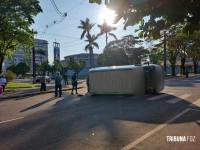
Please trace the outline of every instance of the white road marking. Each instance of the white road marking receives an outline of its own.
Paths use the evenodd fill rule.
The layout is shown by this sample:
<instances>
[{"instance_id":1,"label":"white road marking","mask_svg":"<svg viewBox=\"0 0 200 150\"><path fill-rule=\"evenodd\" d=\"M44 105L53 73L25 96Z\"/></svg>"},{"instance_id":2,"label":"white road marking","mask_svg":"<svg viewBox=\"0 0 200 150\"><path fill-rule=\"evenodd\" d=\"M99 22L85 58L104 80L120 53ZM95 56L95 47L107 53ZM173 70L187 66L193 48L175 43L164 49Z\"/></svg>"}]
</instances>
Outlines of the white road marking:
<instances>
[{"instance_id":1,"label":"white road marking","mask_svg":"<svg viewBox=\"0 0 200 150\"><path fill-rule=\"evenodd\" d=\"M128 145L121 149L124 150L128 150L132 148L138 144L139 143L143 141L147 138L154 134L169 124L175 120L183 115L187 112L191 110L195 110L197 109L192 109L188 108L184 110L180 113L167 121L161 125L157 126L156 128L144 135ZM197 100L190 105L200 103L200 99Z\"/></svg>"},{"instance_id":2,"label":"white road marking","mask_svg":"<svg viewBox=\"0 0 200 150\"><path fill-rule=\"evenodd\" d=\"M178 102L182 100L183 99L185 99L189 97L190 96L192 95L190 94L183 94L185 95L178 96L175 98L168 100L167 103L173 103L173 104Z\"/></svg>"},{"instance_id":3,"label":"white road marking","mask_svg":"<svg viewBox=\"0 0 200 150\"><path fill-rule=\"evenodd\" d=\"M13 121L25 118L23 117L19 117L21 118L17 118L4 121L1 121L0 124Z\"/></svg>"},{"instance_id":4,"label":"white road marking","mask_svg":"<svg viewBox=\"0 0 200 150\"><path fill-rule=\"evenodd\" d=\"M144 135L128 145L121 149L123 150L127 150L132 148L136 145L152 135L166 126L170 123L172 122L184 114L190 110L188 107L187 109L186 109L174 117L170 119L161 125L160 125L148 133Z\"/></svg>"},{"instance_id":5,"label":"white road marking","mask_svg":"<svg viewBox=\"0 0 200 150\"><path fill-rule=\"evenodd\" d=\"M200 99L198 99L198 100L191 104L190 105L190 106L195 107L200 107Z\"/></svg>"},{"instance_id":6,"label":"white road marking","mask_svg":"<svg viewBox=\"0 0 200 150\"><path fill-rule=\"evenodd\" d=\"M146 99L149 100L155 100L165 97L170 95L168 94L172 95L175 93L165 93L167 94L163 94Z\"/></svg>"}]
</instances>

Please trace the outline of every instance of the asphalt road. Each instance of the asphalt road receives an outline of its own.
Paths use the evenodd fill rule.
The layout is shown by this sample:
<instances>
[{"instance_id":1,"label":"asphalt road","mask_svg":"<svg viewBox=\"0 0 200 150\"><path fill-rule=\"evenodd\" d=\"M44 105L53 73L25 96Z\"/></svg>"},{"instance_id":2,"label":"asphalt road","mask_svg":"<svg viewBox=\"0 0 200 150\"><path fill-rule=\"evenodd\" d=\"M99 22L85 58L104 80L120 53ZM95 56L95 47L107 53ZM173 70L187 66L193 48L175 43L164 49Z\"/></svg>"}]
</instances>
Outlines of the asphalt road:
<instances>
[{"instance_id":1,"label":"asphalt road","mask_svg":"<svg viewBox=\"0 0 200 150\"><path fill-rule=\"evenodd\" d=\"M199 77L187 78L167 79L165 88L161 93L155 94L147 94L143 96L91 96L87 94L83 96L70 95L69 91L63 93L62 98L55 98L53 93L44 94L31 97L27 97L12 99L0 102L0 149L5 150L33 150L44 149L53 150L57 149L62 150L78 150L87 149L91 150L98 149L102 150L135 149L153 150L158 149L182 149L197 150L200 146L200 81ZM84 95L87 91L84 87L79 93ZM182 142L176 140L182 136ZM186 141L183 141L185 136Z\"/></svg>"}]
</instances>

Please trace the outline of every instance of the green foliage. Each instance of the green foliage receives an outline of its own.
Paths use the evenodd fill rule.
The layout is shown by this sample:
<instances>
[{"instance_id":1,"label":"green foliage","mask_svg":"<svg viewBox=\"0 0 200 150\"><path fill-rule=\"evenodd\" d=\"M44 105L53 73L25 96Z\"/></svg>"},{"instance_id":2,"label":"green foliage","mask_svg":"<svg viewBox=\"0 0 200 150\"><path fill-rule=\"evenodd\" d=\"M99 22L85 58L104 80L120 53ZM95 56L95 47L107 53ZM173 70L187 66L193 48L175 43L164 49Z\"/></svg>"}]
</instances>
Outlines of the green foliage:
<instances>
[{"instance_id":1,"label":"green foliage","mask_svg":"<svg viewBox=\"0 0 200 150\"><path fill-rule=\"evenodd\" d=\"M101 31L100 35L106 34L106 47L108 43L108 35L109 35L115 38L116 41L117 39L117 38L115 34L112 33L110 33L118 28L110 26L105 22L105 19L104 22L102 25L98 25L98 27L99 27Z\"/></svg>"},{"instance_id":2,"label":"green foliage","mask_svg":"<svg viewBox=\"0 0 200 150\"><path fill-rule=\"evenodd\" d=\"M30 67L27 63L23 62L20 62L20 63L16 65L12 65L7 68L7 70L9 70L13 72L17 75L21 74L21 75L25 76L27 72L30 72L31 68Z\"/></svg>"},{"instance_id":3,"label":"green foliage","mask_svg":"<svg viewBox=\"0 0 200 150\"><path fill-rule=\"evenodd\" d=\"M74 70L75 73L76 71L77 75L86 65L85 61L81 60L81 59L77 61L75 61L73 57L70 57L68 61L67 59L66 66L69 70Z\"/></svg>"},{"instance_id":4,"label":"green foliage","mask_svg":"<svg viewBox=\"0 0 200 150\"><path fill-rule=\"evenodd\" d=\"M129 52L130 55L131 53L130 58L131 62L136 65L139 64L143 63L141 62L146 62L147 61L147 57L149 53L149 51L143 47L139 47L137 48L133 48L128 50Z\"/></svg>"},{"instance_id":5,"label":"green foliage","mask_svg":"<svg viewBox=\"0 0 200 150\"><path fill-rule=\"evenodd\" d=\"M60 61L59 60L55 60L53 64L52 71L55 73L57 71L61 72L63 69L63 67Z\"/></svg>"},{"instance_id":6,"label":"green foliage","mask_svg":"<svg viewBox=\"0 0 200 150\"><path fill-rule=\"evenodd\" d=\"M128 57L123 49L119 49L115 50L117 49L111 50L109 49L103 52L103 53L99 55L97 61L100 66L113 66L128 65L129 63Z\"/></svg>"},{"instance_id":7,"label":"green foliage","mask_svg":"<svg viewBox=\"0 0 200 150\"><path fill-rule=\"evenodd\" d=\"M81 24L82 25L78 26L78 28L83 30L82 35L81 33L81 38L82 40L85 36L86 38L86 40L85 41L89 43L85 46L85 49L86 51L89 50L90 56L90 67L92 68L94 66L93 57L93 49L94 47L99 48L98 44L94 41L96 41L98 37L98 34L97 36L95 35L91 35L90 30L91 32L91 30L94 26L96 24L90 23L90 22L88 18L87 17L85 21L82 21L81 19Z\"/></svg>"},{"instance_id":8,"label":"green foliage","mask_svg":"<svg viewBox=\"0 0 200 150\"><path fill-rule=\"evenodd\" d=\"M42 63L42 64L38 66L38 69L37 69L40 74L43 74L47 72L51 72L51 66L49 64L48 60L43 62Z\"/></svg>"},{"instance_id":9,"label":"green foliage","mask_svg":"<svg viewBox=\"0 0 200 150\"><path fill-rule=\"evenodd\" d=\"M13 1L3 0L5 1L0 1L0 73L2 70L2 64L5 58L10 57L20 44L27 48L32 46L33 44L33 31L29 28L34 22L33 17L35 16L42 11L41 7L39 5L39 1L37 0L17 0Z\"/></svg>"},{"instance_id":10,"label":"green foliage","mask_svg":"<svg viewBox=\"0 0 200 150\"><path fill-rule=\"evenodd\" d=\"M98 57L98 64L102 66L122 65L133 64L142 64L140 63L146 61L146 58L149 52L149 51L145 49L142 47L137 47L136 49L136 45L140 44L143 42L137 38L131 35L126 35L128 36L124 36L122 39L110 42L105 48L103 53Z\"/></svg>"},{"instance_id":11,"label":"green foliage","mask_svg":"<svg viewBox=\"0 0 200 150\"><path fill-rule=\"evenodd\" d=\"M144 31L139 35L143 34L144 38L146 36L153 36L154 38L158 38L159 36L159 32L163 29L165 29L172 25L179 24L183 24L184 26L183 31L186 33L190 32L188 33L192 34L195 30L200 30L200 10L200 1L198 0L112 0L104 2L106 3L109 8L113 9L117 13L116 22L123 18L125 20L124 25L124 30L125 28L126 30L127 26L132 26L138 23L141 23L141 27L140 29ZM96 3L100 4L104 1L102 0L89 0L90 3ZM146 17L147 17L147 15L150 19L146 22L141 21Z\"/></svg>"},{"instance_id":12,"label":"green foliage","mask_svg":"<svg viewBox=\"0 0 200 150\"><path fill-rule=\"evenodd\" d=\"M39 85L37 84L23 83L9 82L6 87L6 89L11 89L24 88L31 88Z\"/></svg>"},{"instance_id":13,"label":"green foliage","mask_svg":"<svg viewBox=\"0 0 200 150\"><path fill-rule=\"evenodd\" d=\"M151 63L156 64L161 64L161 63L163 60L163 50L159 48L153 48L150 52L149 56L150 60Z\"/></svg>"},{"instance_id":14,"label":"green foliage","mask_svg":"<svg viewBox=\"0 0 200 150\"><path fill-rule=\"evenodd\" d=\"M30 67L27 63L23 62L21 62L17 65L18 71L16 74L18 75L19 74L26 75L27 72L30 72L31 68Z\"/></svg>"},{"instance_id":15,"label":"green foliage","mask_svg":"<svg viewBox=\"0 0 200 150\"><path fill-rule=\"evenodd\" d=\"M193 58L191 59L195 62L200 61L200 32L194 32L196 33L188 38L190 38L189 40L190 42L187 52L189 58Z\"/></svg>"},{"instance_id":16,"label":"green foliage","mask_svg":"<svg viewBox=\"0 0 200 150\"><path fill-rule=\"evenodd\" d=\"M5 71L7 72L2 72L2 74L1 75L5 77L6 77L7 81L8 82L16 78L16 74L9 70Z\"/></svg>"},{"instance_id":17,"label":"green foliage","mask_svg":"<svg viewBox=\"0 0 200 150\"><path fill-rule=\"evenodd\" d=\"M136 45L139 45L143 42L137 38L139 37L135 37L131 35L126 35L128 36L124 36L122 39L110 42L105 48L103 54L99 56L98 61L99 64L102 65L124 65L129 63L130 64L142 64L140 63L146 61L146 58L149 52L149 51L145 49L142 47L136 47ZM120 62L117 62L118 61Z\"/></svg>"}]
</instances>

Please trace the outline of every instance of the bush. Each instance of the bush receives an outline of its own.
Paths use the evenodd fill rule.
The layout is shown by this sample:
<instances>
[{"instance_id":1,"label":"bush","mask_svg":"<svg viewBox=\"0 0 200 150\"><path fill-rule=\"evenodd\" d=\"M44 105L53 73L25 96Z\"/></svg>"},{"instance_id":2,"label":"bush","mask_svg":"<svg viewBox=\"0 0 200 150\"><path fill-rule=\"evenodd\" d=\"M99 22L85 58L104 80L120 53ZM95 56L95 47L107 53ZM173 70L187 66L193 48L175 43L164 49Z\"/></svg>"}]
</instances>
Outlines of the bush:
<instances>
[{"instance_id":1,"label":"bush","mask_svg":"<svg viewBox=\"0 0 200 150\"><path fill-rule=\"evenodd\" d=\"M5 77L7 79L7 83L8 82L16 78L16 74L9 70L6 71L1 74L1 75Z\"/></svg>"}]
</instances>

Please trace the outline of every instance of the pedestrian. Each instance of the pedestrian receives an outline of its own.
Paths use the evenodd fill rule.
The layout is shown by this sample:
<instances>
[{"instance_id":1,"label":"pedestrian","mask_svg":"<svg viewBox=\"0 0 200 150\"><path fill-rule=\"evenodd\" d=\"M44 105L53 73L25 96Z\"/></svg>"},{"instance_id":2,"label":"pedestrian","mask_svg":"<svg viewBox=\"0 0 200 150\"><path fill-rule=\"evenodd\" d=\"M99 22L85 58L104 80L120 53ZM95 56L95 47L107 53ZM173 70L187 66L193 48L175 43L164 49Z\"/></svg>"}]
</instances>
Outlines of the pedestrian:
<instances>
[{"instance_id":1,"label":"pedestrian","mask_svg":"<svg viewBox=\"0 0 200 150\"><path fill-rule=\"evenodd\" d=\"M187 68L186 66L185 71L186 78L188 78L189 73L188 66Z\"/></svg>"},{"instance_id":2,"label":"pedestrian","mask_svg":"<svg viewBox=\"0 0 200 150\"><path fill-rule=\"evenodd\" d=\"M55 97L57 97L58 91L59 88L59 97L61 97L62 93L62 86L61 81L62 83L62 78L58 72L57 73L55 79Z\"/></svg>"},{"instance_id":3,"label":"pedestrian","mask_svg":"<svg viewBox=\"0 0 200 150\"><path fill-rule=\"evenodd\" d=\"M66 86L66 83L68 86L68 77L67 73L63 75L63 78Z\"/></svg>"},{"instance_id":4,"label":"pedestrian","mask_svg":"<svg viewBox=\"0 0 200 150\"><path fill-rule=\"evenodd\" d=\"M71 95L73 95L73 90L75 89L76 90L76 94L78 94L77 91L77 74L75 72L72 77L72 88Z\"/></svg>"},{"instance_id":5,"label":"pedestrian","mask_svg":"<svg viewBox=\"0 0 200 150\"><path fill-rule=\"evenodd\" d=\"M1 85L3 89L3 93L5 90L5 86L7 83L7 81L5 77L1 76L0 77L0 85Z\"/></svg>"},{"instance_id":6,"label":"pedestrian","mask_svg":"<svg viewBox=\"0 0 200 150\"><path fill-rule=\"evenodd\" d=\"M46 91L46 78L44 73L40 78L41 87L40 88L41 93L42 91Z\"/></svg>"}]
</instances>

